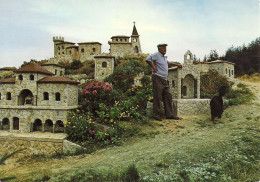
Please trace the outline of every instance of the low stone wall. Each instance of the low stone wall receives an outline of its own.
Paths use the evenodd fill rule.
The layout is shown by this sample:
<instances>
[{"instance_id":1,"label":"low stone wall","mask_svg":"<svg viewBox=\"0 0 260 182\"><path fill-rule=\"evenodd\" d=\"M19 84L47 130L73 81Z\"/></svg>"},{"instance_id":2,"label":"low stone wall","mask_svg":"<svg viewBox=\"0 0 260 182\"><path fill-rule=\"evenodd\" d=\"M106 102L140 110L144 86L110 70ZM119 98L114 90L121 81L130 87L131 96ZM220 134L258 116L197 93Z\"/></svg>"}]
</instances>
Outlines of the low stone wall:
<instances>
[{"instance_id":1,"label":"low stone wall","mask_svg":"<svg viewBox=\"0 0 260 182\"><path fill-rule=\"evenodd\" d=\"M86 150L86 149L78 145L68 141L64 139L36 138L19 137L7 136L0 136L0 156L7 152L9 153L19 149L24 149L16 155L20 156L41 155L46 155L48 156L56 154L74 154L78 152Z\"/></svg>"},{"instance_id":2,"label":"low stone wall","mask_svg":"<svg viewBox=\"0 0 260 182\"><path fill-rule=\"evenodd\" d=\"M173 99L174 113L177 116L185 115L196 114L206 112L210 110L210 99Z\"/></svg>"}]
</instances>

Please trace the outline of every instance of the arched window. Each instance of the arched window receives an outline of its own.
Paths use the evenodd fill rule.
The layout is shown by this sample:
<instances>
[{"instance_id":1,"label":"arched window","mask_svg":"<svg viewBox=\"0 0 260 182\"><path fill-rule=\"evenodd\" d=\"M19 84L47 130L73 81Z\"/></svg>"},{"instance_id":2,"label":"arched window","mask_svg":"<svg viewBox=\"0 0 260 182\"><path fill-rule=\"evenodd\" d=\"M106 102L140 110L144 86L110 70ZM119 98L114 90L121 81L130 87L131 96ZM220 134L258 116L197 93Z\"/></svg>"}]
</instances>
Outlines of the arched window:
<instances>
[{"instance_id":1,"label":"arched window","mask_svg":"<svg viewBox=\"0 0 260 182\"><path fill-rule=\"evenodd\" d=\"M95 52L97 50L94 48L92 48L93 52Z\"/></svg>"},{"instance_id":2,"label":"arched window","mask_svg":"<svg viewBox=\"0 0 260 182\"><path fill-rule=\"evenodd\" d=\"M58 47L58 50L60 50L60 47Z\"/></svg>"},{"instance_id":3,"label":"arched window","mask_svg":"<svg viewBox=\"0 0 260 182\"><path fill-rule=\"evenodd\" d=\"M49 132L53 132L53 124L52 120L49 119L45 121L44 130L45 131Z\"/></svg>"},{"instance_id":4,"label":"arched window","mask_svg":"<svg viewBox=\"0 0 260 182\"><path fill-rule=\"evenodd\" d=\"M139 50L137 46L135 46L134 51L134 53L139 53Z\"/></svg>"},{"instance_id":5,"label":"arched window","mask_svg":"<svg viewBox=\"0 0 260 182\"><path fill-rule=\"evenodd\" d=\"M0 94L0 101L1 99L1 92Z\"/></svg>"},{"instance_id":6,"label":"arched window","mask_svg":"<svg viewBox=\"0 0 260 182\"><path fill-rule=\"evenodd\" d=\"M229 68L229 78L231 75L230 69Z\"/></svg>"},{"instance_id":7,"label":"arched window","mask_svg":"<svg viewBox=\"0 0 260 182\"><path fill-rule=\"evenodd\" d=\"M82 47L81 52L84 53L84 49Z\"/></svg>"},{"instance_id":8,"label":"arched window","mask_svg":"<svg viewBox=\"0 0 260 182\"><path fill-rule=\"evenodd\" d=\"M175 83L173 79L172 82L172 87L175 87Z\"/></svg>"},{"instance_id":9,"label":"arched window","mask_svg":"<svg viewBox=\"0 0 260 182\"><path fill-rule=\"evenodd\" d=\"M64 52L61 53L64 54Z\"/></svg>"},{"instance_id":10,"label":"arched window","mask_svg":"<svg viewBox=\"0 0 260 182\"><path fill-rule=\"evenodd\" d=\"M19 75L18 78L19 80L23 80L23 76L21 75Z\"/></svg>"},{"instance_id":11,"label":"arched window","mask_svg":"<svg viewBox=\"0 0 260 182\"><path fill-rule=\"evenodd\" d=\"M64 49L64 46L62 46L62 49Z\"/></svg>"},{"instance_id":12,"label":"arched window","mask_svg":"<svg viewBox=\"0 0 260 182\"><path fill-rule=\"evenodd\" d=\"M122 39L119 40L122 42Z\"/></svg>"},{"instance_id":13,"label":"arched window","mask_svg":"<svg viewBox=\"0 0 260 182\"><path fill-rule=\"evenodd\" d=\"M60 55L60 52L57 54Z\"/></svg>"},{"instance_id":14,"label":"arched window","mask_svg":"<svg viewBox=\"0 0 260 182\"><path fill-rule=\"evenodd\" d=\"M234 71L232 69L232 75L234 75Z\"/></svg>"},{"instance_id":15,"label":"arched window","mask_svg":"<svg viewBox=\"0 0 260 182\"><path fill-rule=\"evenodd\" d=\"M43 125L41 120L40 119L36 119L33 124L33 131L42 131L42 127Z\"/></svg>"},{"instance_id":16,"label":"arched window","mask_svg":"<svg viewBox=\"0 0 260 182\"><path fill-rule=\"evenodd\" d=\"M118 39L115 40L118 41Z\"/></svg>"},{"instance_id":17,"label":"arched window","mask_svg":"<svg viewBox=\"0 0 260 182\"><path fill-rule=\"evenodd\" d=\"M60 71L60 76L62 76L62 71Z\"/></svg>"},{"instance_id":18,"label":"arched window","mask_svg":"<svg viewBox=\"0 0 260 182\"><path fill-rule=\"evenodd\" d=\"M8 99L6 100L11 100L11 92L7 92L6 98Z\"/></svg>"},{"instance_id":19,"label":"arched window","mask_svg":"<svg viewBox=\"0 0 260 182\"><path fill-rule=\"evenodd\" d=\"M72 54L72 51L70 49L69 54Z\"/></svg>"},{"instance_id":20,"label":"arched window","mask_svg":"<svg viewBox=\"0 0 260 182\"><path fill-rule=\"evenodd\" d=\"M107 66L107 62L102 62L102 68L106 68Z\"/></svg>"},{"instance_id":21,"label":"arched window","mask_svg":"<svg viewBox=\"0 0 260 182\"><path fill-rule=\"evenodd\" d=\"M10 130L10 122L8 118L4 118L2 122L2 126L3 130Z\"/></svg>"},{"instance_id":22,"label":"arched window","mask_svg":"<svg viewBox=\"0 0 260 182\"><path fill-rule=\"evenodd\" d=\"M30 75L30 80L34 80L34 75Z\"/></svg>"},{"instance_id":23,"label":"arched window","mask_svg":"<svg viewBox=\"0 0 260 182\"><path fill-rule=\"evenodd\" d=\"M125 40L126 41L127 41L126 37Z\"/></svg>"},{"instance_id":24,"label":"arched window","mask_svg":"<svg viewBox=\"0 0 260 182\"><path fill-rule=\"evenodd\" d=\"M227 73L227 67L226 69L226 75Z\"/></svg>"},{"instance_id":25,"label":"arched window","mask_svg":"<svg viewBox=\"0 0 260 182\"><path fill-rule=\"evenodd\" d=\"M55 68L55 75L57 75L57 70Z\"/></svg>"},{"instance_id":26,"label":"arched window","mask_svg":"<svg viewBox=\"0 0 260 182\"><path fill-rule=\"evenodd\" d=\"M44 92L43 94L44 100L49 100L49 93L48 92Z\"/></svg>"},{"instance_id":27,"label":"arched window","mask_svg":"<svg viewBox=\"0 0 260 182\"><path fill-rule=\"evenodd\" d=\"M59 132L64 132L64 124L61 120L57 120L59 121L56 121L55 128L55 132L61 133Z\"/></svg>"},{"instance_id":28,"label":"arched window","mask_svg":"<svg viewBox=\"0 0 260 182\"><path fill-rule=\"evenodd\" d=\"M56 101L60 101L61 100L61 96L59 92L55 93L55 99Z\"/></svg>"}]
</instances>

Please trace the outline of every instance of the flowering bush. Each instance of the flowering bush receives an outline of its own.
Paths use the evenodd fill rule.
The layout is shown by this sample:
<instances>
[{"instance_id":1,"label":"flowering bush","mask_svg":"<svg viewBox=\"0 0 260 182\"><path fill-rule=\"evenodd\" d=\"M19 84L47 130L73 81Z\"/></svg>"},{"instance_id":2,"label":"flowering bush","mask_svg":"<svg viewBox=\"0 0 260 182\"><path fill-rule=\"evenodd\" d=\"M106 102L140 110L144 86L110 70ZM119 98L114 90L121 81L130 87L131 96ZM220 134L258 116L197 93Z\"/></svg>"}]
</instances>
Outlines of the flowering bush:
<instances>
[{"instance_id":1,"label":"flowering bush","mask_svg":"<svg viewBox=\"0 0 260 182\"><path fill-rule=\"evenodd\" d=\"M95 110L99 110L99 104L102 103L109 105L111 102L113 98L114 97L110 97L111 89L112 91L112 86L106 83L100 82L92 82L83 89L83 95L84 99L82 105L84 109L91 112L95 115Z\"/></svg>"}]
</instances>

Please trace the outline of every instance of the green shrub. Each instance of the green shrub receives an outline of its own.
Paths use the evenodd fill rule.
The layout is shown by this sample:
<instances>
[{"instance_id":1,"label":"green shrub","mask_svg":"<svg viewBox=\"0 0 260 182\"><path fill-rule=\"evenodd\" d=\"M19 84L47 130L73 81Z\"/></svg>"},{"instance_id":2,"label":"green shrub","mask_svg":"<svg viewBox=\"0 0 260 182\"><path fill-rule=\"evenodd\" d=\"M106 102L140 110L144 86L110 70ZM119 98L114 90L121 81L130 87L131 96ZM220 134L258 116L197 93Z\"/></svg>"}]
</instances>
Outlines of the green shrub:
<instances>
[{"instance_id":1,"label":"green shrub","mask_svg":"<svg viewBox=\"0 0 260 182\"><path fill-rule=\"evenodd\" d=\"M81 61L77 60L73 60L71 64L70 65L70 69L75 70L81 68L83 65Z\"/></svg>"},{"instance_id":2,"label":"green shrub","mask_svg":"<svg viewBox=\"0 0 260 182\"><path fill-rule=\"evenodd\" d=\"M140 180L140 176L138 170L135 165L136 164L131 164L131 165L127 167L126 171L122 174L122 181L127 182L138 182Z\"/></svg>"},{"instance_id":3,"label":"green shrub","mask_svg":"<svg viewBox=\"0 0 260 182\"><path fill-rule=\"evenodd\" d=\"M228 89L230 89L233 83L229 81L228 81L226 77L219 74L217 71L213 70L210 70L206 73L201 74L200 89L201 94L201 98L211 98L216 95L218 95L218 92L219 88L224 86L225 87Z\"/></svg>"},{"instance_id":4,"label":"green shrub","mask_svg":"<svg viewBox=\"0 0 260 182\"><path fill-rule=\"evenodd\" d=\"M249 103L254 97L253 93L250 90L247 86L242 84L238 84L237 87L239 88L235 89L231 89L225 96L226 100L227 98L228 100L227 106L228 104L229 106L242 104Z\"/></svg>"}]
</instances>

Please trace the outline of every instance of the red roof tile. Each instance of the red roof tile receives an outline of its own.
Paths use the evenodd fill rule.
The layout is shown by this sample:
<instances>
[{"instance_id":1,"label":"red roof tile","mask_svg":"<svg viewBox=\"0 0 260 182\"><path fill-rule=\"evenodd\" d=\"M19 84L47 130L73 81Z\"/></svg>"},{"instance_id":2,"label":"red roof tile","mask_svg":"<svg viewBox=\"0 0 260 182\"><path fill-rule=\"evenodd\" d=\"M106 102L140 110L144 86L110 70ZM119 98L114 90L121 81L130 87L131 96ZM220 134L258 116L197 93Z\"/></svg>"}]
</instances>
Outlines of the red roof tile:
<instances>
[{"instance_id":1,"label":"red roof tile","mask_svg":"<svg viewBox=\"0 0 260 182\"><path fill-rule=\"evenodd\" d=\"M39 73L47 75L54 75L53 73L42 67L39 64L35 63L32 63L28 64L13 72L20 73Z\"/></svg>"},{"instance_id":2,"label":"red roof tile","mask_svg":"<svg viewBox=\"0 0 260 182\"><path fill-rule=\"evenodd\" d=\"M6 78L4 79L0 79L0 83L3 84L14 84L15 82L15 78Z\"/></svg>"},{"instance_id":3,"label":"red roof tile","mask_svg":"<svg viewBox=\"0 0 260 182\"><path fill-rule=\"evenodd\" d=\"M78 85L80 83L78 82L64 77L60 77L56 76L58 77L54 76L56 77L46 77L39 80L38 83L61 83L74 84Z\"/></svg>"}]
</instances>

